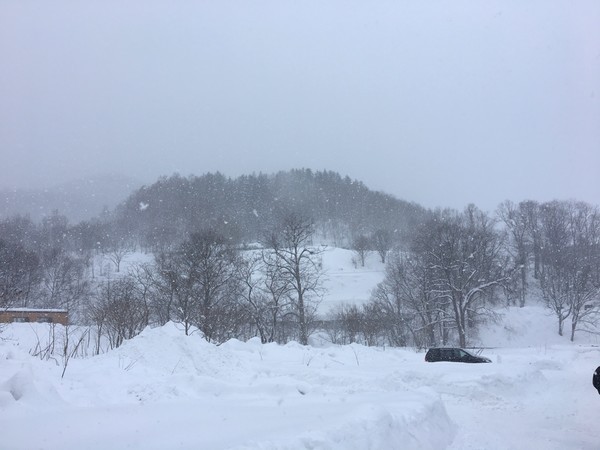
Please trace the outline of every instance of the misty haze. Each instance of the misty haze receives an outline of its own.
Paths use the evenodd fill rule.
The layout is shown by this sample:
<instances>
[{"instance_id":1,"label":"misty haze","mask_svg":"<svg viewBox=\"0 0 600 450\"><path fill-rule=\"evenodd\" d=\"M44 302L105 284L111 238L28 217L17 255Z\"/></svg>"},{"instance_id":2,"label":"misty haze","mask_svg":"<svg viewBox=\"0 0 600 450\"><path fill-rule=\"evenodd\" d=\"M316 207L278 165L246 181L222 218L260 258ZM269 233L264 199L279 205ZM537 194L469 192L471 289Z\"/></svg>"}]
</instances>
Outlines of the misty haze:
<instances>
[{"instance_id":1,"label":"misty haze","mask_svg":"<svg viewBox=\"0 0 600 450\"><path fill-rule=\"evenodd\" d=\"M218 171L228 176L302 168L333 170L397 197L431 207L462 208L471 202L490 212L502 201L574 199L600 204L600 100L600 32L597 26L600 7L593 1L514 4L500 1L477 4L461 1L448 5L383 2L377 5L356 1L307 2L301 5L288 1L240 2L91 1L79 4L58 0L51 3L3 2L0 6L0 160L0 188L48 188L76 179L115 173L149 183L166 174L197 175Z\"/></svg>"},{"instance_id":2,"label":"misty haze","mask_svg":"<svg viewBox=\"0 0 600 450\"><path fill-rule=\"evenodd\" d=\"M600 386L600 4L595 1L408 2L231 0L200 2L154 0L0 3L0 448L91 449L401 449L597 449L600 435L596 422Z\"/></svg>"}]
</instances>

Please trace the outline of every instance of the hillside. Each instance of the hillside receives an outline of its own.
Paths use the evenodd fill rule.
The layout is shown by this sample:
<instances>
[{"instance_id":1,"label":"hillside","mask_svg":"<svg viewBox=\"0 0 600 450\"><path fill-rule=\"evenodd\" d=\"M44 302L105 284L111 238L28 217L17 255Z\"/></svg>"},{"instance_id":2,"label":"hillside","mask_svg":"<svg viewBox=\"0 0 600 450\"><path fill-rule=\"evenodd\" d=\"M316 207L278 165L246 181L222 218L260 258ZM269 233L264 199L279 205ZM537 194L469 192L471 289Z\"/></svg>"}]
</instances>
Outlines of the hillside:
<instances>
[{"instance_id":1,"label":"hillside","mask_svg":"<svg viewBox=\"0 0 600 450\"><path fill-rule=\"evenodd\" d=\"M188 233L207 228L215 228L228 237L247 242L253 242L261 238L287 213L292 212L309 217L315 221L317 234L331 245L348 246L354 235L382 230L392 231L398 240L405 240L426 215L425 209L416 204L401 200L384 193L372 191L359 181L331 172L302 169L268 175L258 174L243 176L233 179L218 173L199 176L182 177L178 175L162 178L152 185L143 187L133 193L116 211L116 219L127 232L139 237L146 247L155 248L178 241Z\"/></svg>"}]
</instances>

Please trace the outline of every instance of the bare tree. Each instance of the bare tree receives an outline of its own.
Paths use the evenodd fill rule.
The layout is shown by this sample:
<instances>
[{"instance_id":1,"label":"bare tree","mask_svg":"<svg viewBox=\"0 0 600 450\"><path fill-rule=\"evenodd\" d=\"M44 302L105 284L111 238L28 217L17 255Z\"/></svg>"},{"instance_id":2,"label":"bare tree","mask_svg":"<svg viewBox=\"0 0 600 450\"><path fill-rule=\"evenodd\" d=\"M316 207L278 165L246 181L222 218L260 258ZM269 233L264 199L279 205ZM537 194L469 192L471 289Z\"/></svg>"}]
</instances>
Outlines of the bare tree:
<instances>
[{"instance_id":1,"label":"bare tree","mask_svg":"<svg viewBox=\"0 0 600 450\"><path fill-rule=\"evenodd\" d=\"M357 258L360 263L361 267L365 267L365 260L368 255L371 251L371 243L369 237L363 234L355 236L352 242L352 248Z\"/></svg>"},{"instance_id":2,"label":"bare tree","mask_svg":"<svg viewBox=\"0 0 600 450\"><path fill-rule=\"evenodd\" d=\"M532 246L532 241L530 240L531 234L531 220L527 215L527 211L509 201L506 201L498 207L498 215L506 226L509 238L507 242L508 249L518 271L520 284L519 289L519 306L524 308L526 301L528 267Z\"/></svg>"},{"instance_id":3,"label":"bare tree","mask_svg":"<svg viewBox=\"0 0 600 450\"><path fill-rule=\"evenodd\" d=\"M543 245L542 249L543 262L540 281L543 295L547 305L554 313L558 320L558 333L562 336L565 322L570 316L571 322L570 338L572 342L579 325L598 316L598 300L600 296L600 287L596 281L598 276L597 270L600 259L600 250L598 245L600 234L600 216L597 208L584 203L564 202L554 201L541 206L541 221L543 236Z\"/></svg>"},{"instance_id":4,"label":"bare tree","mask_svg":"<svg viewBox=\"0 0 600 450\"><path fill-rule=\"evenodd\" d=\"M384 326L380 320L381 312L376 305L371 302L363 305L361 312L363 318L362 323L362 331L365 345L372 346L378 345L382 342L381 338L384 334Z\"/></svg>"},{"instance_id":5,"label":"bare tree","mask_svg":"<svg viewBox=\"0 0 600 450\"><path fill-rule=\"evenodd\" d=\"M531 252L533 253L534 267L534 278L539 279L541 275L542 251L542 234L540 222L540 206L536 201L527 200L519 203L519 210L521 213L521 217L524 218L526 230L529 236L529 240L531 244Z\"/></svg>"},{"instance_id":6,"label":"bare tree","mask_svg":"<svg viewBox=\"0 0 600 450\"><path fill-rule=\"evenodd\" d=\"M98 328L99 337L105 334L111 348L119 347L125 339L131 339L142 331L148 324L149 313L148 306L144 300L139 294L135 280L129 277L124 277L114 281L107 281L99 286L96 301L89 314Z\"/></svg>"},{"instance_id":7,"label":"bare tree","mask_svg":"<svg viewBox=\"0 0 600 450\"><path fill-rule=\"evenodd\" d=\"M95 343L94 354L99 355L102 350L102 343L105 332L105 327L108 315L108 308L105 307L104 303L101 299L104 294L105 293L97 292L95 302L88 305L85 312L87 321L95 328ZM104 286L100 286L99 291L106 288Z\"/></svg>"},{"instance_id":8,"label":"bare tree","mask_svg":"<svg viewBox=\"0 0 600 450\"><path fill-rule=\"evenodd\" d=\"M0 309L16 306L26 306L31 296L32 292L39 283L39 260L36 254L27 250L21 245L12 244L0 239Z\"/></svg>"},{"instance_id":9,"label":"bare tree","mask_svg":"<svg viewBox=\"0 0 600 450\"><path fill-rule=\"evenodd\" d=\"M157 268L161 282L159 288L161 292L160 303L156 307L162 322L172 320L182 324L186 335L190 334L192 328L196 322L198 314L198 303L196 299L196 278L198 262L184 251L182 245L178 250L158 255L156 259Z\"/></svg>"},{"instance_id":10,"label":"bare tree","mask_svg":"<svg viewBox=\"0 0 600 450\"><path fill-rule=\"evenodd\" d=\"M374 232L371 240L373 247L378 254L382 263L385 263L387 255L391 249L393 244L393 234L388 230L383 229L379 229Z\"/></svg>"},{"instance_id":11,"label":"bare tree","mask_svg":"<svg viewBox=\"0 0 600 450\"><path fill-rule=\"evenodd\" d=\"M152 308L156 312L158 323L163 324L171 320L183 324L186 336L190 333L193 321L196 314L194 298L194 283L195 261L186 258L184 253L180 251L172 251L159 254L155 256L156 284L158 294Z\"/></svg>"},{"instance_id":12,"label":"bare tree","mask_svg":"<svg viewBox=\"0 0 600 450\"><path fill-rule=\"evenodd\" d=\"M161 288L161 283L154 265L152 264L133 264L129 269L129 277L134 280L139 297L141 298L149 312L149 322L163 325L169 320L168 315L164 322L156 309L156 305L161 303L159 299L162 295Z\"/></svg>"},{"instance_id":13,"label":"bare tree","mask_svg":"<svg viewBox=\"0 0 600 450\"><path fill-rule=\"evenodd\" d=\"M284 279L277 265L279 261L272 252L264 249L259 253L254 253L243 261L237 266L242 288L240 296L251 319L263 343L287 340L280 326L289 307L288 294L291 288L290 284Z\"/></svg>"},{"instance_id":14,"label":"bare tree","mask_svg":"<svg viewBox=\"0 0 600 450\"><path fill-rule=\"evenodd\" d=\"M407 346L409 342L410 321L412 320L412 314L406 307L401 296L397 295L398 293L392 290L388 290L389 286L382 283L373 291L371 303L374 307L375 316L384 329L387 342L392 346Z\"/></svg>"},{"instance_id":15,"label":"bare tree","mask_svg":"<svg viewBox=\"0 0 600 450\"><path fill-rule=\"evenodd\" d=\"M163 254L156 259L161 282L162 297L168 314L178 321L184 324L186 335L190 332L192 326L197 326L208 341L221 342L229 337L233 337L234 329L241 324L240 310L237 303L240 288L237 267L238 260L236 250L222 235L210 230L192 234L177 250Z\"/></svg>"},{"instance_id":16,"label":"bare tree","mask_svg":"<svg viewBox=\"0 0 600 450\"><path fill-rule=\"evenodd\" d=\"M269 268L277 271L282 280L290 287L288 294L292 307L290 314L297 320L299 343L307 345L311 326L322 290L321 281L323 271L320 257L322 250L312 245L313 227L313 222L305 217L298 216L294 214L288 214L283 219L279 228L269 236L266 242L268 248L272 250L276 262L271 262Z\"/></svg>"},{"instance_id":17,"label":"bare tree","mask_svg":"<svg viewBox=\"0 0 600 450\"><path fill-rule=\"evenodd\" d=\"M336 344L345 345L352 343L364 343L362 338L364 317L361 309L355 305L341 304L330 314L327 331L332 342Z\"/></svg>"},{"instance_id":18,"label":"bare tree","mask_svg":"<svg viewBox=\"0 0 600 450\"><path fill-rule=\"evenodd\" d=\"M260 266L260 256L254 254L247 258L241 258L239 264L237 264L237 276L240 282L240 298L249 316L256 327L262 343L268 342L265 321L265 296L261 293Z\"/></svg>"},{"instance_id":19,"label":"bare tree","mask_svg":"<svg viewBox=\"0 0 600 450\"><path fill-rule=\"evenodd\" d=\"M89 329L85 329L85 331L79 331L79 336L75 338L72 332L70 324L64 327L63 343L61 351L61 356L63 369L61 374L61 378L64 378L68 365L71 359L79 354L89 333ZM70 339L74 337L74 342Z\"/></svg>"},{"instance_id":20,"label":"bare tree","mask_svg":"<svg viewBox=\"0 0 600 450\"><path fill-rule=\"evenodd\" d=\"M375 300L361 306L344 304L340 305L328 314L328 319L324 324L325 330L333 343L343 345L355 342L363 345L372 346L389 344L394 345L393 335L390 331L390 319L387 315L388 309L383 309Z\"/></svg>"},{"instance_id":21,"label":"bare tree","mask_svg":"<svg viewBox=\"0 0 600 450\"><path fill-rule=\"evenodd\" d=\"M568 225L568 212L564 206L558 202L543 205L541 218L543 233L543 262L540 282L543 295L547 305L554 313L558 320L558 335L563 335L564 322L571 314L571 304L569 296L572 292L572 280L568 279L572 276L569 266L572 254L567 256L570 240Z\"/></svg>"},{"instance_id":22,"label":"bare tree","mask_svg":"<svg viewBox=\"0 0 600 450\"><path fill-rule=\"evenodd\" d=\"M83 260L67 253L63 250L58 248L55 248L44 251L42 258L42 279L40 297L40 302L44 307L55 308L61 308L69 310L69 316L72 321L77 321L79 317L81 303L89 297L90 293L90 287L85 275L85 264Z\"/></svg>"},{"instance_id":23,"label":"bare tree","mask_svg":"<svg viewBox=\"0 0 600 450\"><path fill-rule=\"evenodd\" d=\"M424 227L418 239L418 248L427 253L434 285L433 291L436 296L449 303L460 346L466 346L469 329L474 329L480 321L494 315L488 304L492 301L495 289L504 285L509 279L507 272L507 262L502 256L500 238L494 229L494 222L484 213L470 205L461 215L451 211L440 212Z\"/></svg>"},{"instance_id":24,"label":"bare tree","mask_svg":"<svg viewBox=\"0 0 600 450\"><path fill-rule=\"evenodd\" d=\"M195 282L195 293L198 304L198 326L208 341L221 341L232 336L226 331L228 326L222 321L227 320L237 321L231 313L235 312L235 302L238 292L236 273L237 254L232 245L221 235L211 230L207 230L202 232L193 234L183 246L186 257L196 262L192 275Z\"/></svg>"},{"instance_id":25,"label":"bare tree","mask_svg":"<svg viewBox=\"0 0 600 450\"><path fill-rule=\"evenodd\" d=\"M121 264L124 258L128 255L132 253L132 246L126 241L122 239L115 239L105 250L104 252L108 259L115 265L115 269L118 274L121 268Z\"/></svg>"},{"instance_id":26,"label":"bare tree","mask_svg":"<svg viewBox=\"0 0 600 450\"><path fill-rule=\"evenodd\" d=\"M43 219L40 236L40 245L42 250L46 250L58 248L62 250L65 246L65 242L68 234L68 221L66 216L59 214L58 210L53 210L51 214Z\"/></svg>"},{"instance_id":27,"label":"bare tree","mask_svg":"<svg viewBox=\"0 0 600 450\"><path fill-rule=\"evenodd\" d=\"M388 262L385 279L375 290L375 297L380 302L384 300L389 304L397 304L396 309L402 308L404 312L402 325L410 331L414 344L421 347L447 343L450 317L450 307L447 297L440 295L436 287L434 270L429 262L427 254L412 253L408 254L396 253Z\"/></svg>"}]
</instances>

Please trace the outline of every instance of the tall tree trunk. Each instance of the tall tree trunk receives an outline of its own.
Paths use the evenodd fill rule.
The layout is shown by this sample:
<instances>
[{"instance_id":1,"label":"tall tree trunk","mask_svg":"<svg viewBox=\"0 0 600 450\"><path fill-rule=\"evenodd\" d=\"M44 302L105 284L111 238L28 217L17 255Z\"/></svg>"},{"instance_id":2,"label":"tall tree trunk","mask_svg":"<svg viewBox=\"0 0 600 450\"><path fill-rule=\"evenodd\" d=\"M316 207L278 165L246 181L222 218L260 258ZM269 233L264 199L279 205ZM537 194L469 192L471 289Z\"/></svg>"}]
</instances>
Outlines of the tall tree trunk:
<instances>
[{"instance_id":1,"label":"tall tree trunk","mask_svg":"<svg viewBox=\"0 0 600 450\"><path fill-rule=\"evenodd\" d=\"M525 306L526 290L526 275L527 275L526 271L526 267L524 261L523 261L521 265L521 285L520 302L520 306L521 308Z\"/></svg>"},{"instance_id":2,"label":"tall tree trunk","mask_svg":"<svg viewBox=\"0 0 600 450\"><path fill-rule=\"evenodd\" d=\"M303 296L300 292L298 298L298 306L299 328L300 334L299 338L300 340L300 344L304 345L308 345L308 332L306 320L304 303Z\"/></svg>"},{"instance_id":3,"label":"tall tree trunk","mask_svg":"<svg viewBox=\"0 0 600 450\"><path fill-rule=\"evenodd\" d=\"M563 331L564 319L559 314L558 321L558 334L561 336L563 336Z\"/></svg>"}]
</instances>

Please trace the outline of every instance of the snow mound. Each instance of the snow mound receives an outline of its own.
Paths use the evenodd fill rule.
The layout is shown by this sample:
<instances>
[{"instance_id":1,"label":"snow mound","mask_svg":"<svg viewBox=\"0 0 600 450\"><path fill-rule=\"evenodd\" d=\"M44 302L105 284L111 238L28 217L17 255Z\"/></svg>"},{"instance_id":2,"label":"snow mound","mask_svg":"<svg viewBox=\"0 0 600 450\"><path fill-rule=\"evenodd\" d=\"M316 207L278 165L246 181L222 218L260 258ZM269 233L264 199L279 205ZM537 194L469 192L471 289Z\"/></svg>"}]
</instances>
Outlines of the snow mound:
<instances>
[{"instance_id":1,"label":"snow mound","mask_svg":"<svg viewBox=\"0 0 600 450\"><path fill-rule=\"evenodd\" d=\"M600 359L600 350L595 346L538 344L524 348L485 348L482 353L494 361L490 364L425 363L423 352L408 349L367 347L358 345L310 347L293 342L285 345L263 344L256 338L246 342L232 340L218 346L207 342L197 332L187 337L180 326L170 323L160 328L147 329L115 350L99 356L71 360L63 380L61 360L32 358L23 343L39 341L24 335L35 331L33 327L10 325L8 332L15 339L0 341L0 426L3 446L10 449L57 448L234 449L310 449L355 450L367 448L448 449L479 448L544 448L553 449L596 448L599 437L593 424L598 397L589 380ZM34 328L38 336L45 336L43 329Z\"/></svg>"},{"instance_id":2,"label":"snow mound","mask_svg":"<svg viewBox=\"0 0 600 450\"><path fill-rule=\"evenodd\" d=\"M26 365L21 368L16 370L8 379L0 383L0 409L12 407L17 405L33 409L37 409L45 407L52 407L58 403L62 405L63 401L57 391L53 383L41 377L38 377L31 365Z\"/></svg>"},{"instance_id":3,"label":"snow mound","mask_svg":"<svg viewBox=\"0 0 600 450\"><path fill-rule=\"evenodd\" d=\"M263 344L256 339L245 342L231 340L219 346L208 343L198 333L187 336L177 324L169 323L162 327L146 330L117 349L96 357L71 360L64 379L60 381L60 368L53 361L39 361L14 346L4 353L11 359L11 368L1 372L9 375L0 386L0 404L3 408L23 401L34 407L48 405L59 414L36 416L27 421L45 438L48 448L105 448L118 442L118 448L167 448L175 445L181 448L240 449L301 449L316 448L339 449L390 448L443 448L451 443L456 431L438 394L430 390L410 386L393 374L381 369L390 365L421 363L421 356L412 351L372 349L358 345L322 348L303 346L293 342L285 345ZM35 437L24 439L18 425L24 418L14 413L4 423L3 441L12 448L29 448L36 443ZM84 435L67 435L54 418L59 416L62 424L79 423L86 430ZM64 399L48 397L51 390L39 380L55 381ZM48 367L54 367L52 376L44 378Z\"/></svg>"},{"instance_id":4,"label":"snow mound","mask_svg":"<svg viewBox=\"0 0 600 450\"><path fill-rule=\"evenodd\" d=\"M447 447L453 440L455 433L455 426L450 420L442 403L438 400L424 402L422 395L411 399L405 396L401 403L395 404L384 401L376 404L365 404L351 411L340 425L320 430L311 430L300 435L277 440L251 441L239 446L234 446L231 450L277 450L310 449L353 450L395 448L409 449L438 449Z\"/></svg>"}]
</instances>

